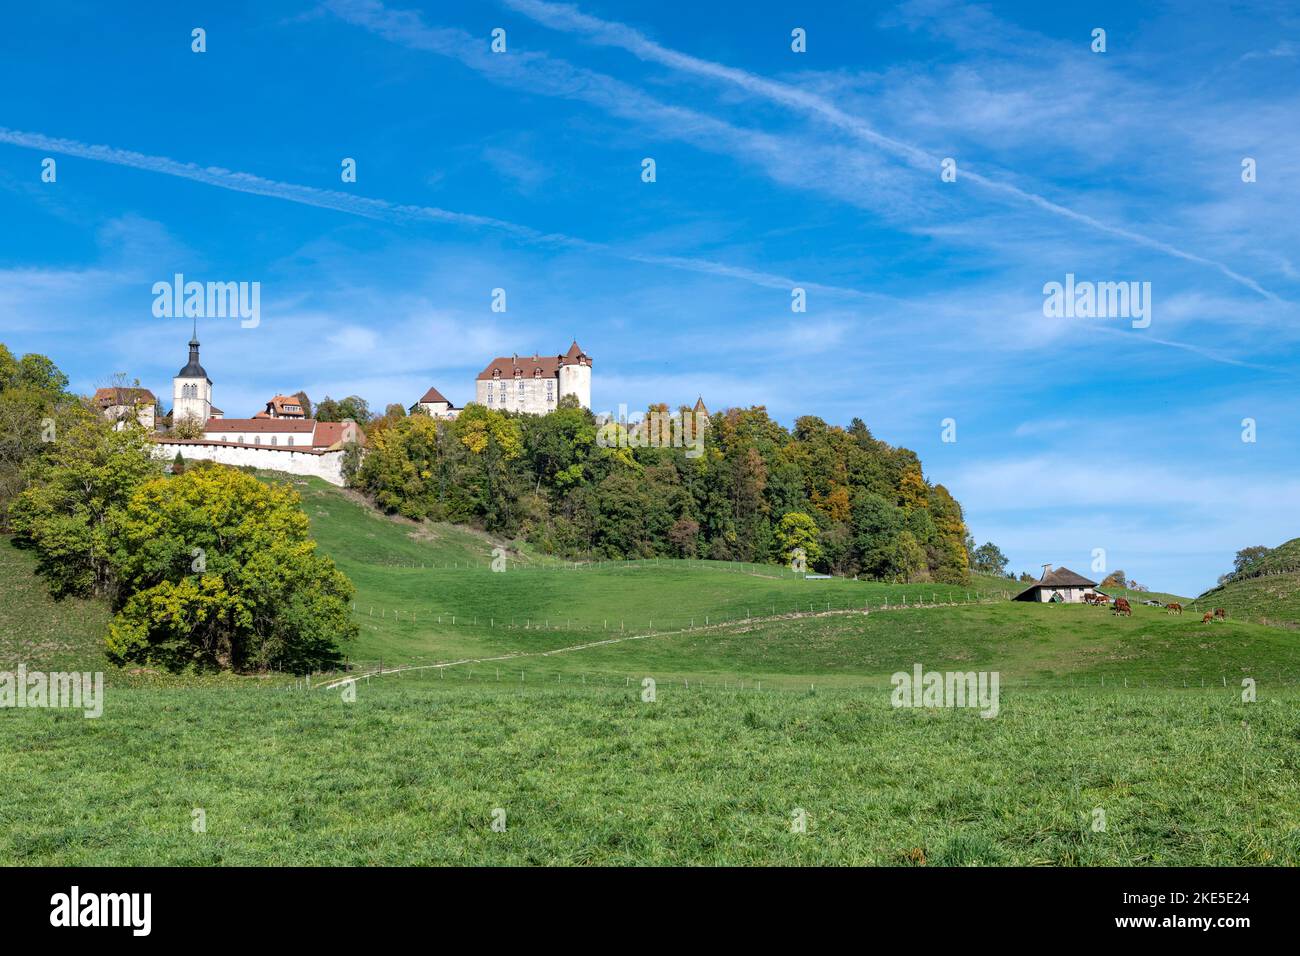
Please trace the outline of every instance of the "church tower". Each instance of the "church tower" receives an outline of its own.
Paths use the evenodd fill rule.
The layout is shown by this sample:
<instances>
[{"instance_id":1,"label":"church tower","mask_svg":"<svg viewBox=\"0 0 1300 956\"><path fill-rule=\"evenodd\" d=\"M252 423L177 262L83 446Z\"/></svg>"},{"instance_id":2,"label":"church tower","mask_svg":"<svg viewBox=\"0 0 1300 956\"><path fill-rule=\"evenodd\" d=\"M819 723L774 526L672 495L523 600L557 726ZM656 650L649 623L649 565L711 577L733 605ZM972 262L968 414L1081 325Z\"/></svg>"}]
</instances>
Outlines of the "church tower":
<instances>
[{"instance_id":1,"label":"church tower","mask_svg":"<svg viewBox=\"0 0 1300 956\"><path fill-rule=\"evenodd\" d=\"M189 360L173 380L173 405L172 422L173 428L186 418L196 419L203 427L212 416L212 384L199 360L199 344L196 326L189 344Z\"/></svg>"}]
</instances>

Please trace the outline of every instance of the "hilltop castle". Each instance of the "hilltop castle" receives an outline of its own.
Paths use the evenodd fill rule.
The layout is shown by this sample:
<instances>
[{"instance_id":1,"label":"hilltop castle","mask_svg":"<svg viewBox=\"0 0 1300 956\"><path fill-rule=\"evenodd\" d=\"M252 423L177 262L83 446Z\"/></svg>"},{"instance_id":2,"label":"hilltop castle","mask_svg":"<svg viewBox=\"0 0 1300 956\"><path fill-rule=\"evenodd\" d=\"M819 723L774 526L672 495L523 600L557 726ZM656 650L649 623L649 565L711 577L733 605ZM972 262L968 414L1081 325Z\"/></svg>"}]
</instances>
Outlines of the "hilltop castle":
<instances>
[{"instance_id":1,"label":"hilltop castle","mask_svg":"<svg viewBox=\"0 0 1300 956\"><path fill-rule=\"evenodd\" d=\"M592 358L582 351L575 339L567 353L561 355L520 359L518 355L494 358L476 379L476 400L489 408L543 414L556 410L560 397L573 394L583 408L591 409Z\"/></svg>"},{"instance_id":2,"label":"hilltop castle","mask_svg":"<svg viewBox=\"0 0 1300 956\"><path fill-rule=\"evenodd\" d=\"M367 441L355 421L322 422L307 417L298 397L277 395L253 417L229 419L213 403L213 383L200 361L200 347L196 328L189 343L188 361L173 378L171 433L154 435L158 455L168 458L176 456L317 476L335 484L344 484L342 466L346 447ZM591 409L592 358L574 340L566 353L549 356L502 356L492 359L476 379L475 400L486 408L543 415L556 410L562 397L572 395L583 408ZM95 398L107 417L123 420L132 416L152 429L156 403L145 389L101 389ZM462 411L432 387L409 410L423 412L439 419L455 419ZM202 436L181 439L180 434Z\"/></svg>"},{"instance_id":3,"label":"hilltop castle","mask_svg":"<svg viewBox=\"0 0 1300 956\"><path fill-rule=\"evenodd\" d=\"M536 353L531 357L503 356L492 359L476 379L475 402L490 409L537 414L546 414L556 410L560 399L566 395L574 395L581 406L591 409L592 358L574 341L567 353L544 357ZM431 388L409 410L419 409L435 418L455 419L463 409L454 406L435 388Z\"/></svg>"}]
</instances>

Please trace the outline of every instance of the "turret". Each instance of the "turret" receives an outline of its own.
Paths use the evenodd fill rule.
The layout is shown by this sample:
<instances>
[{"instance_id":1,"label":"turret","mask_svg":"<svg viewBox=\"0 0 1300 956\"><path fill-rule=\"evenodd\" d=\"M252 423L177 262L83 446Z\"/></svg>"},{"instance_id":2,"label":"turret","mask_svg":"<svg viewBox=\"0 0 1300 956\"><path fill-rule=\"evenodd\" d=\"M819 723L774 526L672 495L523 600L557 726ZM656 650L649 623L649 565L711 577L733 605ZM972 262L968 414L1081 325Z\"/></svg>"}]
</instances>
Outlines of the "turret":
<instances>
[{"instance_id":1,"label":"turret","mask_svg":"<svg viewBox=\"0 0 1300 956\"><path fill-rule=\"evenodd\" d=\"M559 356L558 384L560 399L569 394L574 394L583 408L591 409L591 388L592 358L582 351L575 339L566 355Z\"/></svg>"}]
</instances>

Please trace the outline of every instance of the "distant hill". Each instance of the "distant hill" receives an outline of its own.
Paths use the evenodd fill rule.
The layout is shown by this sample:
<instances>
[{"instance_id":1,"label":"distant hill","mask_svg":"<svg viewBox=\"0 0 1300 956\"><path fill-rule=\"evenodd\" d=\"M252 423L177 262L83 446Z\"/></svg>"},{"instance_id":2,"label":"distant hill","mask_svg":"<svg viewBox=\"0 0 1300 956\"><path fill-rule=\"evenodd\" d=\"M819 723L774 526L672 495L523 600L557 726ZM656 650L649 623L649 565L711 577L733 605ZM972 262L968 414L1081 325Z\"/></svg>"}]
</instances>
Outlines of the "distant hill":
<instances>
[{"instance_id":1,"label":"distant hill","mask_svg":"<svg viewBox=\"0 0 1300 956\"><path fill-rule=\"evenodd\" d=\"M1249 571L1204 593L1189 606L1198 610L1222 607L1232 616L1272 625L1300 629L1300 538L1294 538L1273 549L1256 562Z\"/></svg>"}]
</instances>

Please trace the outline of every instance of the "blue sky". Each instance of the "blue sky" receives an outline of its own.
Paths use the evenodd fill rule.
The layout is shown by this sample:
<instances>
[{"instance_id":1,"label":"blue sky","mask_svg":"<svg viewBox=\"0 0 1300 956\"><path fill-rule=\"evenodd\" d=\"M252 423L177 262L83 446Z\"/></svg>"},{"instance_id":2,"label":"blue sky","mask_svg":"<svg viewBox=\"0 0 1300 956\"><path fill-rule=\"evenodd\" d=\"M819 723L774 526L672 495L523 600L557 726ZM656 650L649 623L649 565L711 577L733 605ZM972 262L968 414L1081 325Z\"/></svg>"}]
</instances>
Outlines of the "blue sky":
<instances>
[{"instance_id":1,"label":"blue sky","mask_svg":"<svg viewBox=\"0 0 1300 956\"><path fill-rule=\"evenodd\" d=\"M276 392L365 396L373 408L414 401L432 384L458 404L471 399L473 376L496 354L564 351L574 337L593 357L595 410L704 398L710 407L761 404L785 424L806 413L842 424L859 415L879 438L918 450L929 478L953 490L977 539L997 541L1019 571L1050 561L1088 574L1096 548L1142 583L1193 594L1211 585L1238 548L1300 535L1300 233L1300 16L1284 4L1126 4L770 3L720 4L587 0L576 6L529 0L453 4L311 1L135 4L110 12L95 4L53 2L4 12L0 60L0 342L49 355L87 392L123 370L163 395L185 358L188 320L154 318L152 283L172 278L261 282L261 325L201 319L202 357L226 415L249 415ZM1043 316L1043 286L1070 273L1082 280L1151 282L1152 323ZM791 313L790 287L808 289L807 313ZM357 159L357 182L340 182L342 158ZM957 182L941 182L939 161L957 159ZM206 29L207 53L191 52L192 28ZM506 30L507 53L490 52L492 29ZM1258 181L1242 183L1242 158L1256 159ZM807 30L807 53L790 50L793 28ZM57 160L57 182L40 181L44 157ZM507 290L507 313L489 310L496 287ZM643 158L656 159L657 182L641 182ZM1257 442L1241 441L1243 418L1257 421ZM1106 29L1106 53L1090 50L1095 27ZM956 420L957 442L940 440L945 418Z\"/></svg>"}]
</instances>

